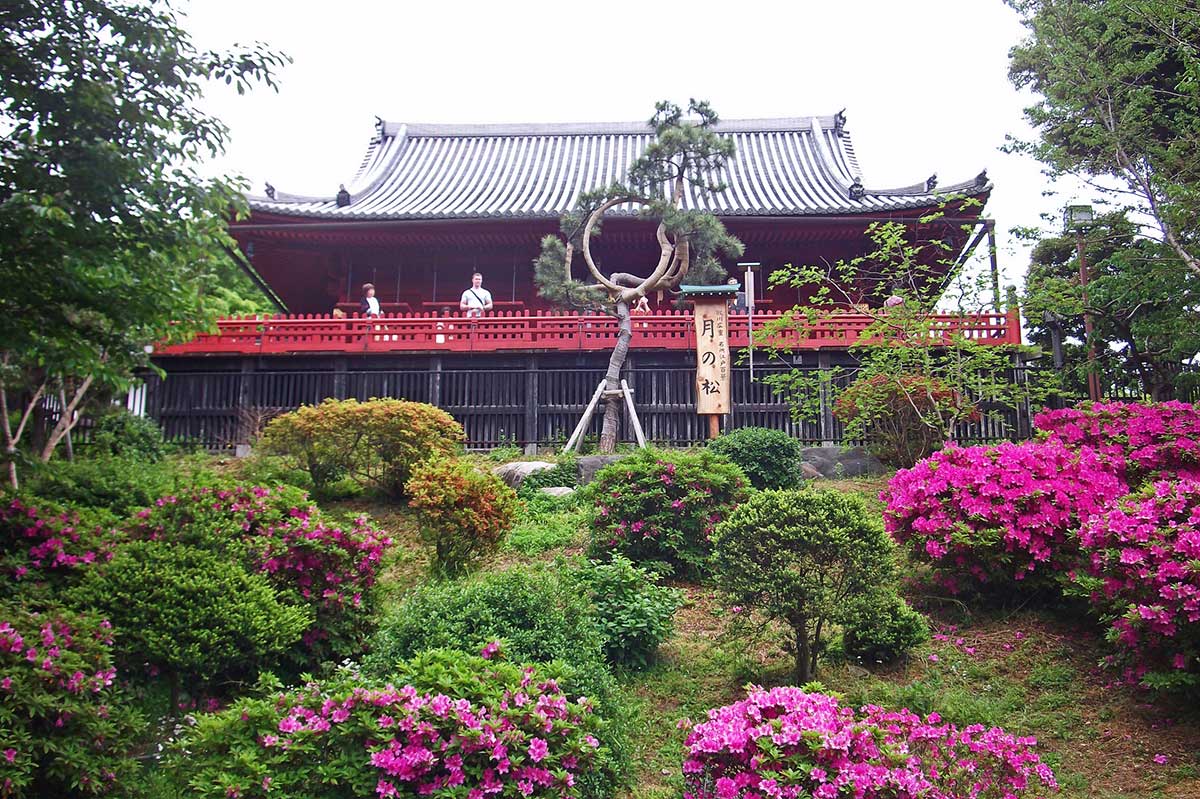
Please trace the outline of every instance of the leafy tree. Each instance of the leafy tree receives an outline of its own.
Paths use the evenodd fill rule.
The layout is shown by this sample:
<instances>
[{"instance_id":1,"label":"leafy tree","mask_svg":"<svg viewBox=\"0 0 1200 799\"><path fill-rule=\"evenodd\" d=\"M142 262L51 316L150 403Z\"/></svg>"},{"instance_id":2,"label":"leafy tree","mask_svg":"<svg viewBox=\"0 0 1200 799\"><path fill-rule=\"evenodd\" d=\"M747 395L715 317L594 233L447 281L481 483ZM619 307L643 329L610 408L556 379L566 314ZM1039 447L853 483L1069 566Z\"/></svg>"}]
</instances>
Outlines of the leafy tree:
<instances>
[{"instance_id":1,"label":"leafy tree","mask_svg":"<svg viewBox=\"0 0 1200 799\"><path fill-rule=\"evenodd\" d=\"M119 388L128 383L134 369L148 364L147 346L182 340L206 325L223 303L208 304L220 276L233 270L233 242L225 229L229 215L242 209L240 181L203 178L197 171L202 160L222 152L227 132L222 123L196 108L206 81L219 79L243 92L255 81L274 87L273 72L288 59L257 44L225 53L197 51L168 2L122 2L118 0L15 0L0 6L0 129L0 285L0 422L11 483L16 486L18 446L43 398L56 398L64 409L37 456L46 462L77 420L75 414L93 386Z\"/></svg>"},{"instance_id":2,"label":"leafy tree","mask_svg":"<svg viewBox=\"0 0 1200 799\"><path fill-rule=\"evenodd\" d=\"M1042 96L1025 114L1040 134L1034 142L1015 141L1012 148L1033 154L1056 175L1071 173L1086 178L1115 178L1118 186L1093 181L1096 190L1113 194L1153 217L1155 237L1188 269L1200 276L1200 17L1194 0L1006 0L1021 16L1030 36L1011 51L1010 78L1018 88L1029 88Z\"/></svg>"},{"instance_id":3,"label":"leafy tree","mask_svg":"<svg viewBox=\"0 0 1200 799\"><path fill-rule=\"evenodd\" d=\"M1171 248L1137 235L1137 226L1121 211L1100 216L1084 236L1084 253L1089 272L1086 309L1092 316L1095 347L1101 369L1110 385L1135 381L1148 396L1157 401L1175 398L1185 366L1200 354L1200 278L1181 267ZM1067 389L1082 395L1086 392L1086 346L1083 328L1083 300L1080 288L1076 236L1047 236L1036 243L1026 275L1024 304L1030 339L1049 353L1055 326L1062 338Z\"/></svg>"},{"instance_id":4,"label":"leafy tree","mask_svg":"<svg viewBox=\"0 0 1200 799\"><path fill-rule=\"evenodd\" d=\"M690 186L694 194L704 195L724 191L724 185L715 180L734 151L733 141L716 133L717 114L706 102L690 100L687 111L667 101L659 102L649 124L656 137L630 166L624 181L580 195L574 210L561 218L562 237L546 236L535 264L535 279L541 296L560 305L599 310L619 319L619 334L606 373L605 411L599 447L602 452L615 451L621 410L620 377L632 336L631 306L652 291L675 290L690 272L693 281L718 279L725 275L716 254L735 257L743 253L742 243L728 233L718 218L707 212L682 209L685 188ZM646 276L623 272L603 274L591 251L592 240L599 235L604 215L623 206L640 206L643 217L660 220L656 232L661 256ZM574 278L573 267L577 252L587 268L591 283Z\"/></svg>"},{"instance_id":5,"label":"leafy tree","mask_svg":"<svg viewBox=\"0 0 1200 799\"><path fill-rule=\"evenodd\" d=\"M795 677L798 685L811 680L830 625L846 620L865 598L893 594L896 575L894 547L877 517L872 517L858 495L808 489L800 491L761 491L734 510L727 520L718 525L713 540L713 558L722 588L732 604L758 609L792 628L795 659Z\"/></svg>"}]
</instances>

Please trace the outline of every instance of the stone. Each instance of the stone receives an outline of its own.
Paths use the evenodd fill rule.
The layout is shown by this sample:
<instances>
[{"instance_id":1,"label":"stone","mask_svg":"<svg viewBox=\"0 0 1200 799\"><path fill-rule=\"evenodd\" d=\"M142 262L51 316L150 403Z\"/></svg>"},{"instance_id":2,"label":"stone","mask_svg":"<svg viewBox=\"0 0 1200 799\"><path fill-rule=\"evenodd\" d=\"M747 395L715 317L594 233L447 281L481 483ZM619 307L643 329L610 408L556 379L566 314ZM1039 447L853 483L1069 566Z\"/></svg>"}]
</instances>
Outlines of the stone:
<instances>
[{"instance_id":1,"label":"stone","mask_svg":"<svg viewBox=\"0 0 1200 799\"><path fill-rule=\"evenodd\" d=\"M592 482L597 471L610 464L620 460L624 456L611 454L609 455L596 455L584 456L577 459L578 485L583 486Z\"/></svg>"},{"instance_id":2,"label":"stone","mask_svg":"<svg viewBox=\"0 0 1200 799\"><path fill-rule=\"evenodd\" d=\"M828 447L810 447L802 450L802 471L806 477L814 470L823 478L844 478L886 474L886 468L863 447L851 447L847 448L830 446Z\"/></svg>"},{"instance_id":3,"label":"stone","mask_svg":"<svg viewBox=\"0 0 1200 799\"><path fill-rule=\"evenodd\" d=\"M575 489L570 487L558 486L554 486L552 487L541 487L540 492L547 495L555 497L561 497L570 495L574 493Z\"/></svg>"},{"instance_id":4,"label":"stone","mask_svg":"<svg viewBox=\"0 0 1200 799\"><path fill-rule=\"evenodd\" d=\"M820 479L822 475L819 469L811 463L805 462L801 462L799 467L801 476L806 480Z\"/></svg>"},{"instance_id":5,"label":"stone","mask_svg":"<svg viewBox=\"0 0 1200 799\"><path fill-rule=\"evenodd\" d=\"M527 476L551 468L556 464L540 461L518 461L500 465L492 469L492 473L514 489L519 487Z\"/></svg>"}]
</instances>

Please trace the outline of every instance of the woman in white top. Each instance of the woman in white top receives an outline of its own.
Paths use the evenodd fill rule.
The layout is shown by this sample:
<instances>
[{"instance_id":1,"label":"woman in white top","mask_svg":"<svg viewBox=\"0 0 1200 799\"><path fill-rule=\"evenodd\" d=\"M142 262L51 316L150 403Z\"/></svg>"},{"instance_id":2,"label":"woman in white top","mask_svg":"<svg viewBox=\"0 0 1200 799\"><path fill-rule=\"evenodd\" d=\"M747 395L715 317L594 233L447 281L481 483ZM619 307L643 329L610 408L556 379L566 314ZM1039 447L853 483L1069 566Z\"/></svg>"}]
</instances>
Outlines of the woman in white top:
<instances>
[{"instance_id":1,"label":"woman in white top","mask_svg":"<svg viewBox=\"0 0 1200 799\"><path fill-rule=\"evenodd\" d=\"M362 297L360 303L360 312L363 316L372 317L377 317L381 316L381 311L379 302L375 295L375 286L369 282L362 285Z\"/></svg>"}]
</instances>

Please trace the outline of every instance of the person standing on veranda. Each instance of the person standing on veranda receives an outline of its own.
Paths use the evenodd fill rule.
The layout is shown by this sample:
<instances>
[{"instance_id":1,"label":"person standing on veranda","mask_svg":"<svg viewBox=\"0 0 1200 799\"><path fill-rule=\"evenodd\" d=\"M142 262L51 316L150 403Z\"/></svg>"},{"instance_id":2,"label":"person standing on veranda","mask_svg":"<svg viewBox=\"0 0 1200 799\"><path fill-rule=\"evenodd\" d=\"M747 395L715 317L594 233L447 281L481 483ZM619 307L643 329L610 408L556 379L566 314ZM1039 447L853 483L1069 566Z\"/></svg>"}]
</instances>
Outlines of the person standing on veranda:
<instances>
[{"instance_id":1,"label":"person standing on veranda","mask_svg":"<svg viewBox=\"0 0 1200 799\"><path fill-rule=\"evenodd\" d=\"M483 275L476 271L471 277L472 285L462 293L460 300L460 311L464 312L466 316L474 318L480 317L484 311L491 311L494 307L492 295L487 289L482 288Z\"/></svg>"}]
</instances>

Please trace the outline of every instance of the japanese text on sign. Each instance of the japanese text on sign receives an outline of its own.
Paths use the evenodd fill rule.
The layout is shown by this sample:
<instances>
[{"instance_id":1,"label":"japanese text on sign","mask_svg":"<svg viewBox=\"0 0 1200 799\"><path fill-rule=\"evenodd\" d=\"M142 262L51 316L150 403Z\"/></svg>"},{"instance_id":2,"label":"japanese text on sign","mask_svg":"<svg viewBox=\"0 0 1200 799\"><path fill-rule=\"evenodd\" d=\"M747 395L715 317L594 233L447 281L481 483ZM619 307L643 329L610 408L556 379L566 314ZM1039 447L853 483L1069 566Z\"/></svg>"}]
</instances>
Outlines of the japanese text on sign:
<instances>
[{"instance_id":1,"label":"japanese text on sign","mask_svg":"<svg viewBox=\"0 0 1200 799\"><path fill-rule=\"evenodd\" d=\"M697 340L697 373L696 378L697 414L724 414L730 411L730 359L728 343L728 315L726 298L698 298L695 302L694 316Z\"/></svg>"}]
</instances>

